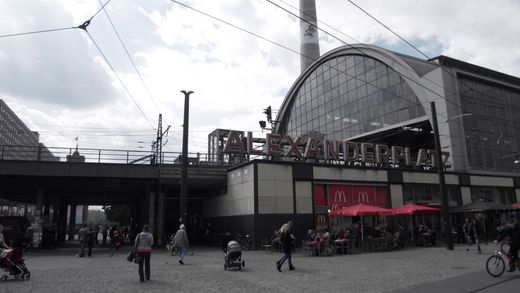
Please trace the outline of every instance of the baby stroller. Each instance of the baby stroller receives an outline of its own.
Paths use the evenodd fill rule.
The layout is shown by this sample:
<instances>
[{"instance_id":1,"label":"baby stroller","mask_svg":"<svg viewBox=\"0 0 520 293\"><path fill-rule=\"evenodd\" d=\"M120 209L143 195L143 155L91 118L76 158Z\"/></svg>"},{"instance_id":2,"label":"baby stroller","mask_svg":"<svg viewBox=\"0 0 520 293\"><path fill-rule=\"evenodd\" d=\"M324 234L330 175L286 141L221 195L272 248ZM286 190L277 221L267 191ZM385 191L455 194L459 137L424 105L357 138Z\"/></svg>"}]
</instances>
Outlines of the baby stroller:
<instances>
[{"instance_id":1,"label":"baby stroller","mask_svg":"<svg viewBox=\"0 0 520 293\"><path fill-rule=\"evenodd\" d=\"M0 280L7 280L11 278L15 280L30 280L30 273L25 264L22 257L21 249L16 248L14 249L8 249L0 250L0 267L6 271L0 275Z\"/></svg>"},{"instance_id":2,"label":"baby stroller","mask_svg":"<svg viewBox=\"0 0 520 293\"><path fill-rule=\"evenodd\" d=\"M224 269L226 270L229 268L237 268L240 270L245 267L245 261L241 259L242 253L240 244L236 241L233 240L228 242L227 248L224 253L225 257Z\"/></svg>"}]
</instances>

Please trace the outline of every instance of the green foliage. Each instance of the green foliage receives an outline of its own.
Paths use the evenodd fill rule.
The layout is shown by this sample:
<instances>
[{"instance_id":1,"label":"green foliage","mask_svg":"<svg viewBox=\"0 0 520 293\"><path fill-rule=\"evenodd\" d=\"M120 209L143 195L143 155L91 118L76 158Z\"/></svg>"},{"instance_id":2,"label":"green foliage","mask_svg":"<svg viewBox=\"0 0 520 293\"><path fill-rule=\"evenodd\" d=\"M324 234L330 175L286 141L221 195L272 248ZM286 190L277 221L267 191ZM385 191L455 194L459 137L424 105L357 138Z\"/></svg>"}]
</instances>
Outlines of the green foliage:
<instances>
[{"instance_id":1,"label":"green foliage","mask_svg":"<svg viewBox=\"0 0 520 293\"><path fill-rule=\"evenodd\" d=\"M112 206L108 206L104 209L106 217L106 220L110 222L115 222L122 226L129 226L131 223L131 207L127 205L110 205Z\"/></svg>"}]
</instances>

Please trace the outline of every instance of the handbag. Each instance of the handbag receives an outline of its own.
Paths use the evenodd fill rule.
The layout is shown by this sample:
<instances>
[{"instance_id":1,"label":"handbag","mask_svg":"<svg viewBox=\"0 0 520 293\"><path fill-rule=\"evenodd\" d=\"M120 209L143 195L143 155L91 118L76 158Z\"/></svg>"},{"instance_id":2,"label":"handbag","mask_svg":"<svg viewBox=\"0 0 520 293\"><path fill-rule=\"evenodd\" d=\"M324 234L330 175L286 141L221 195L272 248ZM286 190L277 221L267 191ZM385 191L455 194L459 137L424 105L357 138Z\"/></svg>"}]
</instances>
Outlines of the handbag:
<instances>
[{"instance_id":1,"label":"handbag","mask_svg":"<svg viewBox=\"0 0 520 293\"><path fill-rule=\"evenodd\" d=\"M130 262L134 261L135 263L139 263L141 259L140 254L136 252L138 245L139 247L140 233L137 239L137 242L133 250L131 251L127 257L127 260Z\"/></svg>"},{"instance_id":2,"label":"handbag","mask_svg":"<svg viewBox=\"0 0 520 293\"><path fill-rule=\"evenodd\" d=\"M127 259L128 262L133 262L135 257L135 253L133 249L132 251L129 252L126 259Z\"/></svg>"}]
</instances>

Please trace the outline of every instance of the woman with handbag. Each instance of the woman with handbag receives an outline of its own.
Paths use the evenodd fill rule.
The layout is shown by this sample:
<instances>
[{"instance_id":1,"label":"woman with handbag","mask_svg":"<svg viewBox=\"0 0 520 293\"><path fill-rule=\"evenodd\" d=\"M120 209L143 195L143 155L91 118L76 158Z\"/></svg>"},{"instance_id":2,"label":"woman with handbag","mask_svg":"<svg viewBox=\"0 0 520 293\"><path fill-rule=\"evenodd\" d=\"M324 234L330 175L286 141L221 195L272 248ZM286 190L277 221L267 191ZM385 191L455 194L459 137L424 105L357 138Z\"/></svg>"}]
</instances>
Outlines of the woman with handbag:
<instances>
[{"instance_id":1,"label":"woman with handbag","mask_svg":"<svg viewBox=\"0 0 520 293\"><path fill-rule=\"evenodd\" d=\"M139 264L138 273L139 271L140 282L144 282L146 276L146 280L150 280L150 259L152 250L153 240L153 235L149 231L149 226L144 224L143 231L136 236L134 245L135 257L135 262ZM144 262L145 270L143 275L143 273L143 264Z\"/></svg>"}]
</instances>

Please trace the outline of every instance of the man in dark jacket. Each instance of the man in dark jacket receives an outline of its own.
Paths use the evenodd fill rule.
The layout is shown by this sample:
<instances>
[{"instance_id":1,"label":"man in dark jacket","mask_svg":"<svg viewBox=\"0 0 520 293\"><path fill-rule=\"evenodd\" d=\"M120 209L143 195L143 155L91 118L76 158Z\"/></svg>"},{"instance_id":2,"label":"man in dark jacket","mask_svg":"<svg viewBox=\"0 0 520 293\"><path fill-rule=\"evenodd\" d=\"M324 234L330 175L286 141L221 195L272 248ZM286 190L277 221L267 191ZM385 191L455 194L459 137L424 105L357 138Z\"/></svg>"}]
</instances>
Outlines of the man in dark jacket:
<instances>
[{"instance_id":1,"label":"man in dark jacket","mask_svg":"<svg viewBox=\"0 0 520 293\"><path fill-rule=\"evenodd\" d=\"M507 272L512 272L515 270L518 260L518 251L520 248L520 225L517 223L507 223L505 226L503 231L496 240L501 242L504 238L509 237L510 239L510 247L511 259L510 268Z\"/></svg>"}]
</instances>

